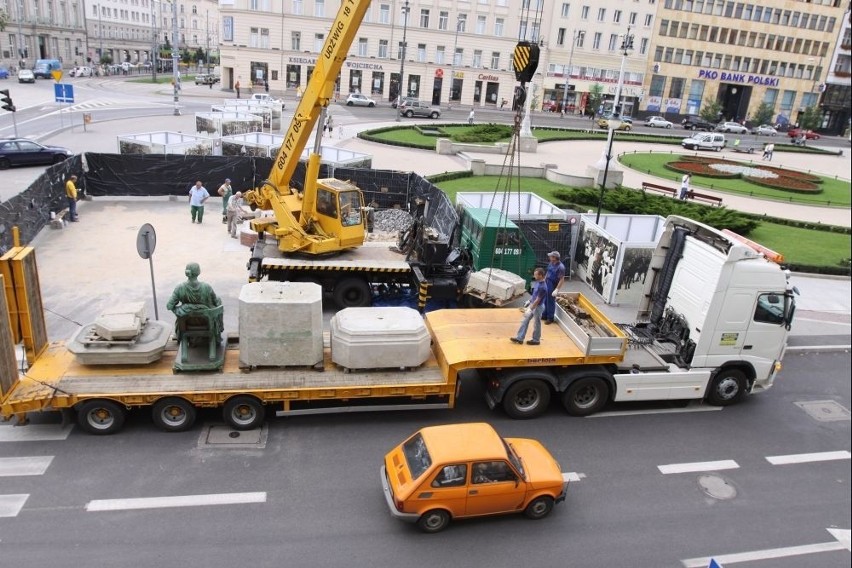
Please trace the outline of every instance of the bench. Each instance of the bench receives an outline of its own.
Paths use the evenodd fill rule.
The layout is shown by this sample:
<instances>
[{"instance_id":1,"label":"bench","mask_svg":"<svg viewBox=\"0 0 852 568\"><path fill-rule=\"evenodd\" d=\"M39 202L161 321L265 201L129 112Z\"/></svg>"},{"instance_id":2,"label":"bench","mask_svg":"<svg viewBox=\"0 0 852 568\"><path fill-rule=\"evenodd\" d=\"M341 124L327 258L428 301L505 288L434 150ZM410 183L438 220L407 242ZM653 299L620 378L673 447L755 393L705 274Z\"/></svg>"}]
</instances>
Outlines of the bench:
<instances>
[{"instance_id":1,"label":"bench","mask_svg":"<svg viewBox=\"0 0 852 568\"><path fill-rule=\"evenodd\" d=\"M647 182L642 182L642 191L653 191L661 193L673 197L673 198L677 196L678 191L674 189L659 185Z\"/></svg>"},{"instance_id":2,"label":"bench","mask_svg":"<svg viewBox=\"0 0 852 568\"><path fill-rule=\"evenodd\" d=\"M61 229L65 227L65 222L64 218L68 213L68 208L64 208L55 214L55 216L50 220L50 224L51 228L56 229Z\"/></svg>"},{"instance_id":3,"label":"bench","mask_svg":"<svg viewBox=\"0 0 852 568\"><path fill-rule=\"evenodd\" d=\"M711 195L699 193L690 190L687 194L687 198L697 201L705 202L712 205L717 206L722 206L722 198Z\"/></svg>"}]
</instances>

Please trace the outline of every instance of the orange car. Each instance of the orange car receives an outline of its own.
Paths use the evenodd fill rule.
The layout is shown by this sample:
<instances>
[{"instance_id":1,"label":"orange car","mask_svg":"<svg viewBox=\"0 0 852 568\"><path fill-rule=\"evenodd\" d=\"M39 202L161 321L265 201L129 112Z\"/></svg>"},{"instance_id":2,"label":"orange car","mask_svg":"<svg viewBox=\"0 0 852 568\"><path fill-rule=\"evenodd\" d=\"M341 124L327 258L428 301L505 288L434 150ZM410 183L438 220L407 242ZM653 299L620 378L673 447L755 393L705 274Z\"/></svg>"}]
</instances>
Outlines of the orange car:
<instances>
[{"instance_id":1,"label":"orange car","mask_svg":"<svg viewBox=\"0 0 852 568\"><path fill-rule=\"evenodd\" d=\"M423 532L434 533L446 528L451 519L520 512L532 519L541 519L550 513L554 504L564 500L567 487L559 465L549 452L537 441L529 439L502 438L488 423L473 423L424 427L386 455L380 472L385 497L392 516L417 524Z\"/></svg>"}]
</instances>

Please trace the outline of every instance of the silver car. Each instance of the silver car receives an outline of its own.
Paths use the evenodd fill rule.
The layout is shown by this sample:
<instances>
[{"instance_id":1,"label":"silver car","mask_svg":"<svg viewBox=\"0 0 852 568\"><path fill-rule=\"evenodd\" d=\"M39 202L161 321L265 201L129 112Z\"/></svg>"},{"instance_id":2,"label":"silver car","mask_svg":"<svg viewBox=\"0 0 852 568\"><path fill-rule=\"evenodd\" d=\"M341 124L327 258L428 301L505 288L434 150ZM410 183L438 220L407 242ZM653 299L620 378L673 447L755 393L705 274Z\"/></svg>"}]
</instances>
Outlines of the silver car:
<instances>
[{"instance_id":1,"label":"silver car","mask_svg":"<svg viewBox=\"0 0 852 568\"><path fill-rule=\"evenodd\" d=\"M376 104L374 100L360 93L350 93L346 101L346 106L358 106L375 107Z\"/></svg>"},{"instance_id":2,"label":"silver car","mask_svg":"<svg viewBox=\"0 0 852 568\"><path fill-rule=\"evenodd\" d=\"M776 136L778 131L773 127L769 125L761 125L757 127L751 133L759 135Z\"/></svg>"},{"instance_id":3,"label":"silver car","mask_svg":"<svg viewBox=\"0 0 852 568\"><path fill-rule=\"evenodd\" d=\"M728 122L723 122L716 126L715 131L719 132L728 133L748 134L748 129L740 123L734 122Z\"/></svg>"},{"instance_id":4,"label":"silver car","mask_svg":"<svg viewBox=\"0 0 852 568\"><path fill-rule=\"evenodd\" d=\"M400 114L408 118L417 117L423 117L435 119L439 118L441 113L440 109L425 101L416 100L410 101L404 100L402 104L399 108Z\"/></svg>"}]
</instances>

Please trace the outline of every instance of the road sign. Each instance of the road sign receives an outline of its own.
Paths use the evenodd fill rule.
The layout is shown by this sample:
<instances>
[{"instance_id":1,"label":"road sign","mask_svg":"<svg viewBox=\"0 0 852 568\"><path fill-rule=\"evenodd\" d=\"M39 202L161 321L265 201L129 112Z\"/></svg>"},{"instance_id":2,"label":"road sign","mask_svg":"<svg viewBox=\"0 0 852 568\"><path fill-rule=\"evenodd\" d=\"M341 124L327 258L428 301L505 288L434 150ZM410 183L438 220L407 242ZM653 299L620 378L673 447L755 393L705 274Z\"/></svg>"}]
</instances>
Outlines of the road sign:
<instances>
[{"instance_id":1,"label":"road sign","mask_svg":"<svg viewBox=\"0 0 852 568\"><path fill-rule=\"evenodd\" d=\"M51 71L51 75L57 83L60 81L63 75L63 71L60 69L55 70Z\"/></svg>"},{"instance_id":2,"label":"road sign","mask_svg":"<svg viewBox=\"0 0 852 568\"><path fill-rule=\"evenodd\" d=\"M55 102L62 103L74 103L74 98L73 85L69 84L59 83L54 84L55 96Z\"/></svg>"},{"instance_id":3,"label":"road sign","mask_svg":"<svg viewBox=\"0 0 852 568\"><path fill-rule=\"evenodd\" d=\"M148 259L151 278L155 315L155 319L159 319L157 300L152 258L156 245L156 233L154 228L150 223L145 223L138 231L136 242L137 252L142 259Z\"/></svg>"}]
</instances>

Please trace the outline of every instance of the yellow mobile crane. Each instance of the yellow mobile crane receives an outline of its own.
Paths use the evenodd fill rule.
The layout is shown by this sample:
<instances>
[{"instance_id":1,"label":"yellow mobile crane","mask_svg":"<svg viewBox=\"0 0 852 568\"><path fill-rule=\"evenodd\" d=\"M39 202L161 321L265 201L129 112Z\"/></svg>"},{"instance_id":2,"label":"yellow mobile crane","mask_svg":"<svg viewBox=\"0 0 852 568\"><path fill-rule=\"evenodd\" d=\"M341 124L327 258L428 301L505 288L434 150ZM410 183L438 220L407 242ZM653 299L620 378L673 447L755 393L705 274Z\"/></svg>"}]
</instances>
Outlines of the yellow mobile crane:
<instances>
[{"instance_id":1,"label":"yellow mobile crane","mask_svg":"<svg viewBox=\"0 0 852 568\"><path fill-rule=\"evenodd\" d=\"M318 135L309 156L303 191L290 187L291 178L312 131L318 120L323 119L334 89L336 79L369 5L369 0L343 0L316 64L314 71L292 119L269 176L258 188L248 191L245 197L248 204L254 207L273 211L275 216L256 219L251 222L251 227L260 234L265 233L276 238L280 252L319 255L334 253L363 245L366 222L362 214L364 204L362 192L354 184L332 178L318 179L321 155L321 139Z\"/></svg>"}]
</instances>

